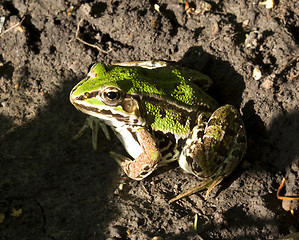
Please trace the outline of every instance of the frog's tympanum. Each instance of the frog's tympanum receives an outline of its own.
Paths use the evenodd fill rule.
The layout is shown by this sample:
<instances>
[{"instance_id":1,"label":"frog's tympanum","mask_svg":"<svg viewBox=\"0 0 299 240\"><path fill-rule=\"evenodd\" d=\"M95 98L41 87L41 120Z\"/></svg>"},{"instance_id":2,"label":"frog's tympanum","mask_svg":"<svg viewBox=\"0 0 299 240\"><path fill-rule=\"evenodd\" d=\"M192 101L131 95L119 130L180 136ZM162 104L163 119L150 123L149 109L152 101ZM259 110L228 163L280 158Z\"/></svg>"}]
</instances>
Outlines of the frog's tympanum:
<instances>
[{"instance_id":1,"label":"frog's tympanum","mask_svg":"<svg viewBox=\"0 0 299 240\"><path fill-rule=\"evenodd\" d=\"M197 71L181 67L161 61L139 62L121 63L106 67L103 63L98 63L92 66L86 78L77 84L70 93L70 101L76 108L86 114L93 116L87 121L93 128L94 146L96 146L96 136L100 126L109 137L106 125L110 126L122 143L131 158L112 152L112 156L130 178L137 180L141 180L148 176L158 167L177 160L181 168L199 178L201 184L173 198L170 202L203 189L207 189L206 198L210 191L235 169L241 160L246 150L246 135L244 125L236 108L230 105L218 107L216 101L205 92L212 85L212 80L207 76Z\"/></svg>"}]
</instances>

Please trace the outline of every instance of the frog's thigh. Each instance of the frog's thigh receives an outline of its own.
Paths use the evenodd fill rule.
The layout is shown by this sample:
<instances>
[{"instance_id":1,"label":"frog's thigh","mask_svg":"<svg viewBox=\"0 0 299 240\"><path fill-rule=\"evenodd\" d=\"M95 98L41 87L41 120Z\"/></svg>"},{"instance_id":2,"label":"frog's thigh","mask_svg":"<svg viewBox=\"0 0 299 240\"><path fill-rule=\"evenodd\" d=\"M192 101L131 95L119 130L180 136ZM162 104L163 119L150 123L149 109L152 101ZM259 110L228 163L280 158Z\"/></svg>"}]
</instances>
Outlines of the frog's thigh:
<instances>
[{"instance_id":1,"label":"frog's thigh","mask_svg":"<svg viewBox=\"0 0 299 240\"><path fill-rule=\"evenodd\" d=\"M194 171L197 166L196 160L196 156L199 151L201 151L202 147L202 138L204 134L205 126L205 124L202 124L198 125L193 128L191 137L187 140L178 160L179 162L180 167L187 172L190 173L194 174Z\"/></svg>"},{"instance_id":2,"label":"frog's thigh","mask_svg":"<svg viewBox=\"0 0 299 240\"><path fill-rule=\"evenodd\" d=\"M246 149L246 137L243 123L236 109L232 105L227 105L217 109L211 116L203 132L199 127L194 127L192 137L186 144L180 157L179 162L180 165L183 169L200 177L210 177L217 171L222 172L223 177L228 176L239 163ZM198 139L194 139L197 134Z\"/></svg>"}]
</instances>

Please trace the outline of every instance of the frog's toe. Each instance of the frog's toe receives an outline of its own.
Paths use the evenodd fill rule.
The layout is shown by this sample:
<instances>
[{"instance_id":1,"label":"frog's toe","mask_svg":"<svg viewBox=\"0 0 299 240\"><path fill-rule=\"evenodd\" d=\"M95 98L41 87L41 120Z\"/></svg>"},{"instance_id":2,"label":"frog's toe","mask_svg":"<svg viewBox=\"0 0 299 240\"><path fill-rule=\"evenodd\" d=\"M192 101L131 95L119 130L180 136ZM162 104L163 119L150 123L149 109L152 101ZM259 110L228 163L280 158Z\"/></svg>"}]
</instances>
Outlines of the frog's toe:
<instances>
[{"instance_id":1,"label":"frog's toe","mask_svg":"<svg viewBox=\"0 0 299 240\"><path fill-rule=\"evenodd\" d=\"M91 116L86 118L84 125L79 131L73 138L73 140L77 140L78 139L85 134L88 129L90 128L92 132L92 142L93 148L96 152L97 149L98 141L98 133L100 128L101 128L105 135L108 141L109 140L111 139L106 123L105 125L102 121L95 117L94 117Z\"/></svg>"},{"instance_id":2,"label":"frog's toe","mask_svg":"<svg viewBox=\"0 0 299 240\"><path fill-rule=\"evenodd\" d=\"M180 194L170 200L169 203L171 203L180 199L186 197L195 193L201 190L207 189L208 187L208 190L205 197L206 200L210 192L214 187L221 182L221 181L216 184L216 185L212 186L215 181L211 178L208 178L200 183L200 184L195 186Z\"/></svg>"},{"instance_id":3,"label":"frog's toe","mask_svg":"<svg viewBox=\"0 0 299 240\"><path fill-rule=\"evenodd\" d=\"M220 183L221 183L224 178L223 176L218 176L217 178L213 180L211 184L209 185L205 196L205 200L207 200L210 192L211 192L214 187L215 187Z\"/></svg>"}]
</instances>

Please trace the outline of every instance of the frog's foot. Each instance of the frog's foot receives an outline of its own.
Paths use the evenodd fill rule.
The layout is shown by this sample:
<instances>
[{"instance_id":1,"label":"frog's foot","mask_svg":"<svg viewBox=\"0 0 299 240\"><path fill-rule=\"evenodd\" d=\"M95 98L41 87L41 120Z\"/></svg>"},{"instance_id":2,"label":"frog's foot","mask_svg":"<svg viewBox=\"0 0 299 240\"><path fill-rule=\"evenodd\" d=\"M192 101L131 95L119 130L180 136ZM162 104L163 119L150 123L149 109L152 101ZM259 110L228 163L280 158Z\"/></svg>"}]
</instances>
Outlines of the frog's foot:
<instances>
[{"instance_id":1,"label":"frog's foot","mask_svg":"<svg viewBox=\"0 0 299 240\"><path fill-rule=\"evenodd\" d=\"M76 140L85 134L88 129L91 128L92 132L92 142L93 148L96 152L97 149L98 141L98 132L100 128L101 128L105 135L108 140L112 139L111 138L108 130L107 125L97 118L95 117L89 116L91 117L87 117L84 125L81 129L73 138L73 140Z\"/></svg>"},{"instance_id":2,"label":"frog's foot","mask_svg":"<svg viewBox=\"0 0 299 240\"><path fill-rule=\"evenodd\" d=\"M141 180L149 175L156 169L161 158L161 154L158 149L154 140L148 131L143 128L141 128L134 131L141 147L143 152L133 160L120 154L113 152L109 154L114 158L116 162L120 165L127 175L129 177L136 180Z\"/></svg>"},{"instance_id":3,"label":"frog's foot","mask_svg":"<svg viewBox=\"0 0 299 240\"><path fill-rule=\"evenodd\" d=\"M131 160L131 159L120 154L114 152L110 152L110 154L114 159L120 166L124 171L129 178L136 180L142 180L152 173L157 167L157 164L153 164L146 159L146 155L142 154L137 158L135 160Z\"/></svg>"},{"instance_id":4,"label":"frog's foot","mask_svg":"<svg viewBox=\"0 0 299 240\"><path fill-rule=\"evenodd\" d=\"M207 199L209 194L213 188L219 184L223 179L224 178L220 176L215 179L211 178L209 178L200 183L199 185L195 186L180 194L170 200L169 203L171 203L180 199L186 197L195 193L201 190L207 189L206 195L205 196L205 200Z\"/></svg>"}]
</instances>

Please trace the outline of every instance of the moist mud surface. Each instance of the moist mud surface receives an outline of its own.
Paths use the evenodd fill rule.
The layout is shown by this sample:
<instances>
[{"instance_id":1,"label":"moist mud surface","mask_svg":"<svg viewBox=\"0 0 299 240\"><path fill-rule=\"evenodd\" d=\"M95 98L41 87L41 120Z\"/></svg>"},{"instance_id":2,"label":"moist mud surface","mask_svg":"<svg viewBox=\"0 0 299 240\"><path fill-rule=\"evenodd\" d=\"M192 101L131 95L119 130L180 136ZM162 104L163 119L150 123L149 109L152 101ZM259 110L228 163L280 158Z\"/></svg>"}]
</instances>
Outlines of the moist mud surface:
<instances>
[{"instance_id":1,"label":"moist mud surface","mask_svg":"<svg viewBox=\"0 0 299 240\"><path fill-rule=\"evenodd\" d=\"M0 239L151 239L156 236L165 239L275 239L297 232L298 240L299 222L297 200L290 206L290 201L277 199L276 192L284 176L287 181L280 194L291 196L299 193L298 181L299 163L298 142L299 124L298 43L299 37L298 2L283 0L275 3L274 8L268 8L257 1L189 1L189 9L185 10L186 4L178 1L43 1L1 1L0 7ZM124 148L114 135L110 142L99 132L99 149L95 153L92 148L90 131L75 142L71 139L83 125L86 117L69 103L69 94L73 86L85 77L91 64L97 62L108 64L137 60L169 60L189 68L199 70L213 78L214 84L208 93L222 105L229 103L238 108L245 123L248 141L248 150L241 163L234 172L212 191L208 200L204 199L205 192L200 192L169 205L170 198L199 183L195 176L185 173L175 164L158 169L149 177L141 181L126 180L119 166L109 155L110 150L124 154ZM195 214L198 218L197 231L194 230ZM284 209L294 208L294 215Z\"/></svg>"}]
</instances>

